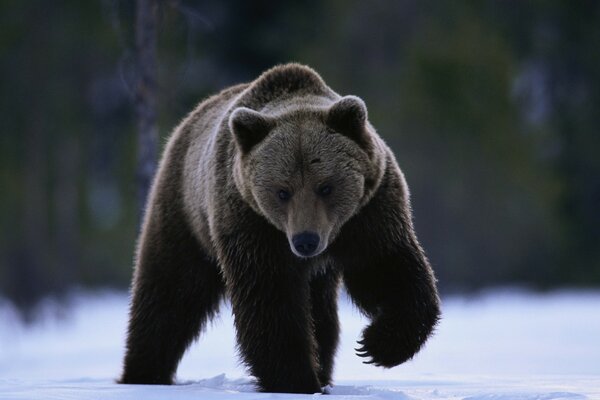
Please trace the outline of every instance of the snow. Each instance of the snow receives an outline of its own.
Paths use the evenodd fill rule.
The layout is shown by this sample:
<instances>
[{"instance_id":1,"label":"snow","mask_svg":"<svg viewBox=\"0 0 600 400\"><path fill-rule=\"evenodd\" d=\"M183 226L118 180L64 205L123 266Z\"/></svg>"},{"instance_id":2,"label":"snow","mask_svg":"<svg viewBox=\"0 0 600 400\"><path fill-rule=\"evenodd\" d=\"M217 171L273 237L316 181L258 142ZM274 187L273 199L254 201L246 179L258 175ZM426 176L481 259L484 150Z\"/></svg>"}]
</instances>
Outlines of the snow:
<instances>
[{"instance_id":1,"label":"snow","mask_svg":"<svg viewBox=\"0 0 600 400\"><path fill-rule=\"evenodd\" d=\"M513 290L496 291L477 296L444 298L443 317L435 335L413 360L396 368L385 370L361 363L361 359L354 354L355 343L367 321L343 298L340 304L342 336L336 363L335 385L325 389L336 400L384 399L397 400L410 399L517 400L600 399L600 292L580 292L568 291L539 295ZM255 392L253 379L247 376L236 355L231 309L225 304L220 315L186 354L178 370L178 385L171 386L118 385L114 383L120 371L127 317L127 296L122 293L81 293L73 296L71 309L65 313L50 303L43 307L41 321L29 327L23 326L7 303L0 305L0 399L177 399L240 400L293 399L319 395L270 394Z\"/></svg>"}]
</instances>

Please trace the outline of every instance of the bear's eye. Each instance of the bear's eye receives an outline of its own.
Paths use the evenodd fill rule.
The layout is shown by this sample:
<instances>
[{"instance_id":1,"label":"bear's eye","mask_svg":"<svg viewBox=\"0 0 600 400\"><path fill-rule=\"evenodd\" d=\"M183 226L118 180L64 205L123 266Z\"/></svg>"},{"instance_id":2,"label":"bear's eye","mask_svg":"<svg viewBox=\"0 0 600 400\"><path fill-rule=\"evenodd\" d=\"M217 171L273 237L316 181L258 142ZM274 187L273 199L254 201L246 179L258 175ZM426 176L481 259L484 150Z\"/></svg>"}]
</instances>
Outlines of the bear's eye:
<instances>
[{"instance_id":1,"label":"bear's eye","mask_svg":"<svg viewBox=\"0 0 600 400\"><path fill-rule=\"evenodd\" d=\"M285 201L289 200L289 199L291 196L290 192L286 190L282 189L278 191L278 196L280 200Z\"/></svg>"},{"instance_id":2,"label":"bear's eye","mask_svg":"<svg viewBox=\"0 0 600 400\"><path fill-rule=\"evenodd\" d=\"M324 197L325 197L331 194L332 190L332 186L328 184L324 184L326 185L322 185L318 190L318 194Z\"/></svg>"}]
</instances>

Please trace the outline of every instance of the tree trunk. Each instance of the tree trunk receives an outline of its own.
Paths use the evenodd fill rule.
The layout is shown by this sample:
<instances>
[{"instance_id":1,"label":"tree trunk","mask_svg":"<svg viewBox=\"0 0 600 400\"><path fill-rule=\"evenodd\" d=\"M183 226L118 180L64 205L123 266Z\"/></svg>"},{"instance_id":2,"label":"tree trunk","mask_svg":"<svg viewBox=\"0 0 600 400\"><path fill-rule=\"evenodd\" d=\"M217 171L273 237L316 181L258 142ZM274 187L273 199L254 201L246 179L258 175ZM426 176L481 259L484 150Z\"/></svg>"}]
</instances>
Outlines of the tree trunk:
<instances>
[{"instance_id":1,"label":"tree trunk","mask_svg":"<svg viewBox=\"0 0 600 400\"><path fill-rule=\"evenodd\" d=\"M137 171L137 189L139 217L140 222L142 219L149 190L156 167L158 138L157 117L157 77L156 35L158 0L137 0L136 23L136 47L137 69L138 76L135 94L135 102L138 132L137 137L137 160L138 164Z\"/></svg>"}]
</instances>

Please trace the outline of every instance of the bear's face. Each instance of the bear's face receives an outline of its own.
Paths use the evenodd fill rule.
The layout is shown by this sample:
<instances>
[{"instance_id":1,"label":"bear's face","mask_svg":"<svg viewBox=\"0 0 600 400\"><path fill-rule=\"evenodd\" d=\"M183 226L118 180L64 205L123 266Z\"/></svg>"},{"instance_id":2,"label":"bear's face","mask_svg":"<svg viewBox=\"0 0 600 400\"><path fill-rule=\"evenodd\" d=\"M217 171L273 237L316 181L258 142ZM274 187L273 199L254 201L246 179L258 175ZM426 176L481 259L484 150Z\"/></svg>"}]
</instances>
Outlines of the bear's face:
<instances>
[{"instance_id":1,"label":"bear's face","mask_svg":"<svg viewBox=\"0 0 600 400\"><path fill-rule=\"evenodd\" d=\"M369 139L366 124L366 110L361 100L353 98L343 105L344 98L327 110L296 111L279 117L270 117L248 109L240 108L233 113L230 120L231 128L236 137L239 151L235 167L236 185L247 202L287 236L292 252L299 257L311 257L322 253L333 240L342 227L358 210L365 196L365 184L373 170L372 161L364 147ZM351 129L366 130L357 133ZM341 104L344 110L336 110ZM352 126L354 119L358 126ZM334 115L336 111L341 115Z\"/></svg>"}]
</instances>

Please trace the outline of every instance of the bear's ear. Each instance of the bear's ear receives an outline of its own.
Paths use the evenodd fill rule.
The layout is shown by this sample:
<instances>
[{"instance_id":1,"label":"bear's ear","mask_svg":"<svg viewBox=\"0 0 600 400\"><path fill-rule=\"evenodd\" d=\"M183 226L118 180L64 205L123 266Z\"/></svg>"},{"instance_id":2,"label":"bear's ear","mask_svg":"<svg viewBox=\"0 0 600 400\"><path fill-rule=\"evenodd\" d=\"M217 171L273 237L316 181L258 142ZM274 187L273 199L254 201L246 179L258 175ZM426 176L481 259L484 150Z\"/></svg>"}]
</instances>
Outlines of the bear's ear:
<instances>
[{"instance_id":1,"label":"bear's ear","mask_svg":"<svg viewBox=\"0 0 600 400\"><path fill-rule=\"evenodd\" d=\"M332 105L328 112L326 122L327 126L337 132L344 135L358 143L362 147L366 146L368 142L368 135L366 127L367 115L367 111L366 106L362 99L355 96L345 96Z\"/></svg>"},{"instance_id":2,"label":"bear's ear","mask_svg":"<svg viewBox=\"0 0 600 400\"><path fill-rule=\"evenodd\" d=\"M274 126L275 124L271 118L251 109L245 107L241 107L234 110L229 119L229 126L242 152L247 153L257 144L264 139Z\"/></svg>"}]
</instances>

